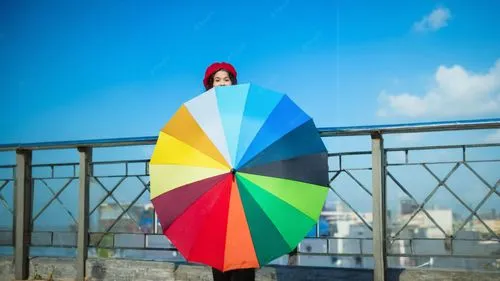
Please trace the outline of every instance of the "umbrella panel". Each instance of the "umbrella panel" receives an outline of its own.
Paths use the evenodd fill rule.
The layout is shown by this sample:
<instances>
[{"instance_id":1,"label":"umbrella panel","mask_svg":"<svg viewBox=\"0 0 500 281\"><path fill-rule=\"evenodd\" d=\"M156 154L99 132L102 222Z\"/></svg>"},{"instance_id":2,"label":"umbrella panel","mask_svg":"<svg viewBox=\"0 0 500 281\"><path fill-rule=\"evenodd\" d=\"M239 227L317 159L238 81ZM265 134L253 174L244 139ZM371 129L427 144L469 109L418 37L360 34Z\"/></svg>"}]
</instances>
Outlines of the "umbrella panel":
<instances>
[{"instance_id":1,"label":"umbrella panel","mask_svg":"<svg viewBox=\"0 0 500 281\"><path fill-rule=\"evenodd\" d=\"M226 167L230 167L225 158L203 130L184 104L179 109L161 131L194 148L203 154L212 158Z\"/></svg>"},{"instance_id":2,"label":"umbrella panel","mask_svg":"<svg viewBox=\"0 0 500 281\"><path fill-rule=\"evenodd\" d=\"M222 180L226 178L227 174L212 177L191 183L174 189L157 197L152 199L153 204L163 230L169 228L173 221L183 213L191 205L211 188Z\"/></svg>"},{"instance_id":3,"label":"umbrella panel","mask_svg":"<svg viewBox=\"0 0 500 281\"><path fill-rule=\"evenodd\" d=\"M226 228L227 222L230 190L227 185L231 186L233 174L229 174L201 196L174 221L169 228L164 229L164 233L172 242L187 260L206 263L216 268L223 268L225 238L226 240Z\"/></svg>"},{"instance_id":4,"label":"umbrella panel","mask_svg":"<svg viewBox=\"0 0 500 281\"><path fill-rule=\"evenodd\" d=\"M306 114L286 96L284 96L275 108L270 114L243 155L236 167L238 169L244 165L272 143L281 138L292 130L310 120L311 118Z\"/></svg>"},{"instance_id":5,"label":"umbrella panel","mask_svg":"<svg viewBox=\"0 0 500 281\"><path fill-rule=\"evenodd\" d=\"M239 163L244 153L248 148L250 144L269 116L284 96L283 94L278 93L264 89L263 88L251 85L249 91L250 91L247 97L244 113L244 117L241 123L241 127L238 142L238 147L236 161L235 163ZM264 100L267 102L262 102Z\"/></svg>"},{"instance_id":6,"label":"umbrella panel","mask_svg":"<svg viewBox=\"0 0 500 281\"><path fill-rule=\"evenodd\" d=\"M231 190L231 194L228 218L228 224L225 254L225 263L224 270L227 270L239 268L257 268L260 266L256 256L254 246L248 225L246 215L242 203L239 190L237 183L233 180Z\"/></svg>"},{"instance_id":7,"label":"umbrella panel","mask_svg":"<svg viewBox=\"0 0 500 281\"><path fill-rule=\"evenodd\" d=\"M324 202L328 192L328 188L321 186L285 179L275 178L249 174L239 172L238 177L243 178L251 182L255 185L263 189L277 198L287 203L297 209L302 213L315 221L316 221L319 216L323 206L317 202Z\"/></svg>"},{"instance_id":8,"label":"umbrella panel","mask_svg":"<svg viewBox=\"0 0 500 281\"><path fill-rule=\"evenodd\" d=\"M261 165L276 161L285 160L307 155L325 152L327 151L312 120L309 121L291 131L287 134L278 139L273 143L256 155L250 160L240 167L239 169Z\"/></svg>"},{"instance_id":9,"label":"umbrella panel","mask_svg":"<svg viewBox=\"0 0 500 281\"><path fill-rule=\"evenodd\" d=\"M241 168L239 172L259 175L263 176L281 178L304 182L324 186L329 186L329 182L328 173L324 172L328 170L328 153L318 153L311 155L299 156L299 157L281 161L278 161L256 166Z\"/></svg>"}]
</instances>

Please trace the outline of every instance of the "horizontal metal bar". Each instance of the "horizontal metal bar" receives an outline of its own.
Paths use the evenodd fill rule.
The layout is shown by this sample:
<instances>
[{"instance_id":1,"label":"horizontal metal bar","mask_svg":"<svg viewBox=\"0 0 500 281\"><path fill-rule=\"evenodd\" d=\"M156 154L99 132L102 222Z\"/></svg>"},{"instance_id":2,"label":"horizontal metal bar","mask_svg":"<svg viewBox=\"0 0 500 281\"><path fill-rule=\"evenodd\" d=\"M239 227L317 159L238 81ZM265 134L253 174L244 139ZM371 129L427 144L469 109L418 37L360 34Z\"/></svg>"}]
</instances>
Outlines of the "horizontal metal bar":
<instances>
[{"instance_id":1,"label":"horizontal metal bar","mask_svg":"<svg viewBox=\"0 0 500 281\"><path fill-rule=\"evenodd\" d=\"M370 171L373 169L371 168L346 168L344 167L340 170L330 170L327 172L332 173L347 171Z\"/></svg>"},{"instance_id":2,"label":"horizontal metal bar","mask_svg":"<svg viewBox=\"0 0 500 281\"><path fill-rule=\"evenodd\" d=\"M353 126L351 127L339 127L319 128L322 137L341 136L351 136L370 135L374 133L386 134L403 133L430 132L441 131L474 130L475 129L491 129L500 128L500 118L492 118L490 119L464 120L437 122L426 122L402 124L382 125Z\"/></svg>"},{"instance_id":3,"label":"horizontal metal bar","mask_svg":"<svg viewBox=\"0 0 500 281\"><path fill-rule=\"evenodd\" d=\"M140 177L145 177L150 175L148 174L131 174L129 173L128 175L124 174L120 174L116 173L118 174L108 175L100 175L94 176L92 177L99 178L107 178L126 177L135 177L139 176ZM35 180L50 179L78 179L78 177L70 176L65 176L51 177L49 176L45 177L41 176L43 177L36 177L32 178Z\"/></svg>"},{"instance_id":4,"label":"horizontal metal bar","mask_svg":"<svg viewBox=\"0 0 500 281\"><path fill-rule=\"evenodd\" d=\"M118 231L116 232L89 232L89 235L109 235L113 236L126 235L138 235L149 237L163 237L165 234L154 233L132 232L128 232ZM326 243L326 240L372 240L372 237L344 237L326 236L321 237L307 237L301 242L304 243L309 241L320 240L324 240ZM392 241L411 241L409 240L418 241L444 241L447 239L443 238L422 237L416 238L408 238L394 237L390 236L392 237L387 237ZM40 234L46 234L50 235L57 234L72 234L76 235L78 233L75 231L39 231L37 230L32 232L33 235ZM453 241L492 242L500 242L500 240L494 238L488 239L457 238L452 238ZM12 233L12 230L0 230L0 233Z\"/></svg>"},{"instance_id":5,"label":"horizontal metal bar","mask_svg":"<svg viewBox=\"0 0 500 281\"><path fill-rule=\"evenodd\" d=\"M373 257L373 254L361 253L333 253L335 252L329 253L307 252L304 252L298 251L297 254L303 256L319 256L338 257Z\"/></svg>"},{"instance_id":6,"label":"horizontal metal bar","mask_svg":"<svg viewBox=\"0 0 500 281\"><path fill-rule=\"evenodd\" d=\"M127 177L135 177L139 176L140 177L145 177L150 175L148 174L129 174L120 174L116 173L118 174L108 175L100 175L94 176L92 177L99 178L108 178ZM51 179L78 179L78 177L72 176L59 176L55 177L45 176L47 177L42 176L40 177L33 177L34 180Z\"/></svg>"},{"instance_id":7,"label":"horizontal metal bar","mask_svg":"<svg viewBox=\"0 0 500 281\"><path fill-rule=\"evenodd\" d=\"M431 257L452 258L457 258L478 259L500 259L500 255L488 255L490 256L484 255L471 255L445 254L411 254L399 253L401 254L393 253L389 253L391 254L387 254L387 256L398 257Z\"/></svg>"},{"instance_id":8,"label":"horizontal metal bar","mask_svg":"<svg viewBox=\"0 0 500 281\"><path fill-rule=\"evenodd\" d=\"M69 162L67 163L50 163L36 164L32 164L31 167L36 168L58 167L65 166L77 166L80 164L78 163Z\"/></svg>"},{"instance_id":9,"label":"horizontal metal bar","mask_svg":"<svg viewBox=\"0 0 500 281\"><path fill-rule=\"evenodd\" d=\"M492 255L488 256L482 255L464 255L448 254L450 255L442 254L411 254L401 253L399 254L396 253L392 254L387 254L388 257L410 257L408 258L417 257L431 257L452 258L456 258L479 259L499 259L500 255ZM298 252L299 255L316 256L333 256L331 257L338 256L354 256L369 257L373 257L373 254L361 253L337 253L333 252L325 253L303 252Z\"/></svg>"},{"instance_id":10,"label":"horizontal metal bar","mask_svg":"<svg viewBox=\"0 0 500 281\"><path fill-rule=\"evenodd\" d=\"M321 237L307 237L301 242L305 242L313 240L353 240L371 240L374 238L370 237L341 237L327 236L323 236Z\"/></svg>"},{"instance_id":11,"label":"horizontal metal bar","mask_svg":"<svg viewBox=\"0 0 500 281\"><path fill-rule=\"evenodd\" d=\"M105 175L93 175L93 178L97 178L101 179L106 178L116 178L127 177L138 177L136 176L142 177L146 177L150 175L148 174L128 174L123 173L123 174Z\"/></svg>"},{"instance_id":12,"label":"horizontal metal bar","mask_svg":"<svg viewBox=\"0 0 500 281\"><path fill-rule=\"evenodd\" d=\"M156 236L161 237L165 235L162 233L157 233L149 232L151 233L139 232L131 232L115 231L111 232L95 231L89 231L89 235L127 235L131 234L135 235L152 236Z\"/></svg>"},{"instance_id":13,"label":"horizontal metal bar","mask_svg":"<svg viewBox=\"0 0 500 281\"><path fill-rule=\"evenodd\" d=\"M446 238L432 238L428 237L410 238L403 238L392 236L388 238L393 242L398 241L443 241L443 242L447 240ZM459 241L480 242L500 242L500 240L496 239L497 238L486 239L482 239L462 238L456 238L454 237L450 239L453 241ZM357 238L352 238L355 239Z\"/></svg>"},{"instance_id":14,"label":"horizontal metal bar","mask_svg":"<svg viewBox=\"0 0 500 281\"><path fill-rule=\"evenodd\" d=\"M178 249L174 247L149 247L145 248L141 247L125 246L115 247L117 246L101 246L97 247L93 245L91 246L89 245L88 249L96 249L119 250L128 250L151 251L178 251ZM363 254L359 253L340 253L332 252L328 253L310 252L304 252L298 251L297 253L301 255L329 256L344 256L348 257L353 256L357 256L372 257L372 254L364 253ZM32 245L30 246L37 247L62 248L76 248L76 246L66 245L57 245L41 244Z\"/></svg>"},{"instance_id":15,"label":"horizontal metal bar","mask_svg":"<svg viewBox=\"0 0 500 281\"><path fill-rule=\"evenodd\" d=\"M42 231L38 230L34 230L33 232L32 230L32 234L47 234L51 235L56 234L75 234L76 236L77 232L75 231L54 231L44 230Z\"/></svg>"},{"instance_id":16,"label":"horizontal metal bar","mask_svg":"<svg viewBox=\"0 0 500 281\"><path fill-rule=\"evenodd\" d=\"M317 128L322 137L341 136L349 136L370 135L373 133L387 134L398 133L406 133L425 132L459 130L488 129L500 128L500 118L494 118L490 119L465 120L438 122L427 122L403 124L375 125L343 127L335 127ZM0 151L9 151L22 149L27 150L60 149L66 149L80 147L110 147L140 145L150 145L155 144L157 140L157 136L149 136L145 137L116 138L108 139L82 140L70 141L48 142L24 143L4 144L0 145Z\"/></svg>"},{"instance_id":17,"label":"horizontal metal bar","mask_svg":"<svg viewBox=\"0 0 500 281\"><path fill-rule=\"evenodd\" d=\"M357 155L371 155L371 151L353 151L351 152L332 153L329 153L328 156L329 157L348 156Z\"/></svg>"},{"instance_id":18,"label":"horizontal metal bar","mask_svg":"<svg viewBox=\"0 0 500 281\"><path fill-rule=\"evenodd\" d=\"M424 164L428 165L439 164L447 164L468 163L489 163L500 162L500 159L496 160L488 159L484 159L486 160L468 160L465 162L461 160L453 161L439 161L419 162L411 162L405 163L399 162L387 163L387 166L419 166ZM353 169L348 169L351 170Z\"/></svg>"},{"instance_id":19,"label":"horizontal metal bar","mask_svg":"<svg viewBox=\"0 0 500 281\"><path fill-rule=\"evenodd\" d=\"M77 246L75 241L75 245L67 245L49 244L42 243L40 244L34 244L30 243L29 246L32 248L37 247L54 248L59 248L72 249L76 249Z\"/></svg>"},{"instance_id":20,"label":"horizontal metal bar","mask_svg":"<svg viewBox=\"0 0 500 281\"><path fill-rule=\"evenodd\" d=\"M453 145L449 145L427 146L410 147L398 148L386 148L385 150L388 152L402 152L406 151L423 150L427 150L448 149L453 149L474 148L496 147L500 146L500 143L487 143L483 144L473 144Z\"/></svg>"},{"instance_id":21,"label":"horizontal metal bar","mask_svg":"<svg viewBox=\"0 0 500 281\"><path fill-rule=\"evenodd\" d=\"M93 245L91 246L89 245L88 249L95 248L101 249L116 250L141 250L145 251L149 250L162 251L177 251L179 250L174 247L163 247L165 248L157 247L144 248L140 247L124 246L119 247L101 246L97 247Z\"/></svg>"},{"instance_id":22,"label":"horizontal metal bar","mask_svg":"<svg viewBox=\"0 0 500 281\"><path fill-rule=\"evenodd\" d=\"M89 235L109 235L113 236L126 235L131 235L151 237L163 237L164 234L153 233L131 232L89 232ZM326 243L326 240L364 240L368 241L374 239L371 237L343 237L326 236L322 237L307 237L301 242L304 243L309 241L320 240L324 240ZM447 239L443 238L422 237L416 238L406 238L394 237L390 236L392 237L388 237L392 242L399 241L444 241ZM457 238L452 238L453 241L485 242L500 242L500 240L494 238L488 239ZM46 234L50 235L59 234L72 234L76 235L78 233L74 231L33 231L32 234ZM12 231L8 230L0 230L0 233L12 233Z\"/></svg>"},{"instance_id":23,"label":"horizontal metal bar","mask_svg":"<svg viewBox=\"0 0 500 281\"><path fill-rule=\"evenodd\" d=\"M148 159L138 159L134 160L121 160L103 161L97 161L91 162L91 165L101 165L118 164L134 164L139 163L144 164L150 162L150 160Z\"/></svg>"},{"instance_id":24,"label":"horizontal metal bar","mask_svg":"<svg viewBox=\"0 0 500 281\"><path fill-rule=\"evenodd\" d=\"M0 145L0 151L23 150L32 150L55 149L67 149L81 147L110 147L123 146L146 145L156 144L157 136L151 136L149 137L136 137L124 138L102 139L88 140L70 141L48 142L27 143L9 144Z\"/></svg>"},{"instance_id":25,"label":"horizontal metal bar","mask_svg":"<svg viewBox=\"0 0 500 281\"><path fill-rule=\"evenodd\" d=\"M500 143L488 143L486 144L476 144L454 145L450 145L428 146L402 147L392 148L385 148L385 152L401 152L412 151L427 150L450 149L452 149L473 148L498 147L500 147ZM372 151L352 151L348 152L329 153L328 156L331 157L359 155L370 155Z\"/></svg>"},{"instance_id":26,"label":"horizontal metal bar","mask_svg":"<svg viewBox=\"0 0 500 281\"><path fill-rule=\"evenodd\" d=\"M132 160L123 160L101 161L96 161L89 163L92 165L101 165L120 164L134 164L139 163L144 164L150 162L150 160L148 159L136 159ZM79 163L75 162L69 162L67 163L50 163L36 164L32 164L32 167L35 168L58 167L56 166L79 166ZM9 168L13 168L16 166L4 166ZM1 169L3 167L1 166L0 166Z\"/></svg>"},{"instance_id":27,"label":"horizontal metal bar","mask_svg":"<svg viewBox=\"0 0 500 281\"><path fill-rule=\"evenodd\" d=\"M72 176L60 176L52 177L48 176L46 177L40 176L42 177L34 177L31 179L36 180L52 179L50 180L57 179L78 179L78 177Z\"/></svg>"}]
</instances>

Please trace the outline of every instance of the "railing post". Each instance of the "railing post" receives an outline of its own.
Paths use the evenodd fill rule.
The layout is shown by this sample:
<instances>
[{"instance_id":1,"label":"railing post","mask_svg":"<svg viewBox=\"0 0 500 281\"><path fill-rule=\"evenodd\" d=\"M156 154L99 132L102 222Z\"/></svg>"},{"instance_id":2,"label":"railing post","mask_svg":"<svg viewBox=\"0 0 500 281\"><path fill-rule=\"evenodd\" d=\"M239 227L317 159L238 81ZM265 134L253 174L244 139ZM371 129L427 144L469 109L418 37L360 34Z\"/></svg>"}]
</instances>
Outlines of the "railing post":
<instances>
[{"instance_id":1,"label":"railing post","mask_svg":"<svg viewBox=\"0 0 500 281\"><path fill-rule=\"evenodd\" d=\"M31 167L32 157L32 152L29 150L16 150L15 192L15 238L15 254L14 258L15 268L15 278L19 280L26 279L29 277L29 246L31 242L32 220L33 192Z\"/></svg>"},{"instance_id":2,"label":"railing post","mask_svg":"<svg viewBox=\"0 0 500 281\"><path fill-rule=\"evenodd\" d=\"M385 156L383 140L383 136L379 133L371 133L372 145L372 162L373 210L373 250L375 266L374 269L374 281L386 281L387 263L387 257L386 253L387 249L386 232L386 173Z\"/></svg>"},{"instance_id":3,"label":"railing post","mask_svg":"<svg viewBox=\"0 0 500 281\"><path fill-rule=\"evenodd\" d=\"M88 238L89 206L89 190L91 170L92 152L92 148L88 147L79 147L78 149L80 157L79 166L79 207L78 236L76 268L77 268L77 280L82 281L86 279L86 263L88 252Z\"/></svg>"}]
</instances>

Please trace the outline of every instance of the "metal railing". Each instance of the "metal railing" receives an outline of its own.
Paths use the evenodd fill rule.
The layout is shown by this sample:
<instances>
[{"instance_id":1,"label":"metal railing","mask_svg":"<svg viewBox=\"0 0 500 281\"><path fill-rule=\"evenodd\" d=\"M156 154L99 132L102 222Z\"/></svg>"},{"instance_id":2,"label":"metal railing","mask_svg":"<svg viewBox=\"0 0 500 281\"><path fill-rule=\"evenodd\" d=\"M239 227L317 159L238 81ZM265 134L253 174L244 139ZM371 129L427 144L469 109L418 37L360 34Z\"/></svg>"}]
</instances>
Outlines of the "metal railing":
<instances>
[{"instance_id":1,"label":"metal railing","mask_svg":"<svg viewBox=\"0 0 500 281\"><path fill-rule=\"evenodd\" d=\"M355 258L357 262L364 259L373 259L374 280L386 280L386 270L392 260L445 257L500 259L500 252L482 251L478 243L494 243L493 249L499 245L499 235L486 220L481 218L480 211L487 201L500 199L498 188L500 183L499 174L493 173L494 180L486 179L474 164L500 163L500 154L484 159L470 159L469 152L474 149L491 148L500 148L500 143L384 148L384 135L421 132L433 132L490 129L500 128L500 119L456 121L372 126L319 128L323 138L346 136L371 136L371 150L330 153L331 194L346 210L324 210L323 218L331 217L336 225L345 224L362 229L357 236L340 235L339 229L320 236L319 222L315 237L306 238L298 248L299 256L328 256L336 259ZM109 250L124 251L167 251L180 260L173 246L163 235L153 212L146 218L153 222L149 229L144 229L140 210L149 197L148 169L149 159L106 161L94 161L93 156L97 149L110 147L151 146L156 143L156 137L94 140L0 145L0 152L15 153L15 165L0 165L0 207L13 217L12 229L0 229L0 245L13 247L16 279L23 279L28 277L28 257L34 253L29 251L41 247L76 249L77 274L81 281L85 276L85 263L89 253L97 255L109 255ZM449 181L460 170L468 170L470 178L474 178L484 186L485 195L472 207L460 193L455 191ZM443 221L435 216L448 216L450 212L439 213L428 208L428 204L443 190L469 214L454 225L443 225ZM79 154L79 162L32 164L34 152L44 150L76 149ZM416 187L410 187L395 170L400 168L409 169L416 166L434 183L430 191L420 196L415 195ZM409 208L402 216L395 218L388 213L387 197L391 187L406 197ZM69 222L67 230L47 230L37 226L43 225L42 219L55 204L61 213ZM461 157L447 161L412 160L412 155L418 151L457 150ZM347 181L356 189L371 202L370 212L362 213L344 190L342 180ZM367 157L371 164L358 167L349 167L345 161L350 157ZM442 245L433 252L422 252L423 245ZM416 234L418 230L424 228L434 231L432 237ZM458 244L480 249L476 251L457 250ZM78 194L78 202L72 203L62 198ZM438 165L448 165L448 171L435 171ZM10 200L4 191L10 188L13 193ZM395 154L403 155L394 162L390 157ZM468 231L479 227L483 228L482 232ZM36 200L44 195L43 203ZM420 178L411 183L424 181ZM98 223L92 221L97 216ZM418 264L431 264L417 261Z\"/></svg>"}]
</instances>

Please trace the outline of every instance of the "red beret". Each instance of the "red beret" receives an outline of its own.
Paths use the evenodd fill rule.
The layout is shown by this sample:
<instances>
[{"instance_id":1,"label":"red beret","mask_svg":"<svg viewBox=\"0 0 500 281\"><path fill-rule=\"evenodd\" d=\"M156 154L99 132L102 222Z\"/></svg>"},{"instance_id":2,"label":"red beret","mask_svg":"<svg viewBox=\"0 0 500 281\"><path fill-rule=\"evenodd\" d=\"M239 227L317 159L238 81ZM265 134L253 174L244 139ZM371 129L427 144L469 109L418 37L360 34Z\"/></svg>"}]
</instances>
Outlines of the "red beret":
<instances>
[{"instance_id":1,"label":"red beret","mask_svg":"<svg viewBox=\"0 0 500 281\"><path fill-rule=\"evenodd\" d=\"M230 73L236 78L237 74L236 70L235 69L231 64L225 62L221 62L219 63L218 62L211 64L206 70L205 75L203 81L205 88L209 88L208 82L208 78L213 74L220 70L224 70Z\"/></svg>"}]
</instances>

